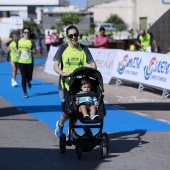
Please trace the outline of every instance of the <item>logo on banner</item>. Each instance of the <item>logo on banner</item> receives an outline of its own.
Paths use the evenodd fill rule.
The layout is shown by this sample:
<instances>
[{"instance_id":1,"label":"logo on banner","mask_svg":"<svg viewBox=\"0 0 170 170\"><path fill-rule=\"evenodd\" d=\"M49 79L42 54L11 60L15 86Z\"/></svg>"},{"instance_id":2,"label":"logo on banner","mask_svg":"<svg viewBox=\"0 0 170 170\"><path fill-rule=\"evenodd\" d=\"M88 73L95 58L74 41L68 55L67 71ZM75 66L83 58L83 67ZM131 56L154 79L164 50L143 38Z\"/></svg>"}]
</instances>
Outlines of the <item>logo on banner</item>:
<instances>
[{"instance_id":1,"label":"logo on banner","mask_svg":"<svg viewBox=\"0 0 170 170\"><path fill-rule=\"evenodd\" d=\"M156 57L153 57L150 62L149 66L145 66L144 69L144 76L146 80L148 80L152 74L155 61L156 61Z\"/></svg>"},{"instance_id":2,"label":"logo on banner","mask_svg":"<svg viewBox=\"0 0 170 170\"><path fill-rule=\"evenodd\" d=\"M144 74L145 80L149 80L149 79L165 82L167 81L167 75L169 75L169 73L170 63L169 63L166 61L160 61L162 60L158 61L157 62L156 57L153 57L150 62L149 65L150 66L145 66L144 69Z\"/></svg>"},{"instance_id":3,"label":"logo on banner","mask_svg":"<svg viewBox=\"0 0 170 170\"><path fill-rule=\"evenodd\" d=\"M128 55L125 55L122 60L123 61L118 62L118 66L117 70L119 74L123 74L123 73L125 69L125 61L128 59Z\"/></svg>"},{"instance_id":4,"label":"logo on banner","mask_svg":"<svg viewBox=\"0 0 170 170\"><path fill-rule=\"evenodd\" d=\"M117 70L120 75L124 73L125 74L137 76L138 74L137 68L139 70L141 63L142 59L138 57L130 57L127 55L125 55L122 60L123 61L118 62L118 66Z\"/></svg>"}]
</instances>

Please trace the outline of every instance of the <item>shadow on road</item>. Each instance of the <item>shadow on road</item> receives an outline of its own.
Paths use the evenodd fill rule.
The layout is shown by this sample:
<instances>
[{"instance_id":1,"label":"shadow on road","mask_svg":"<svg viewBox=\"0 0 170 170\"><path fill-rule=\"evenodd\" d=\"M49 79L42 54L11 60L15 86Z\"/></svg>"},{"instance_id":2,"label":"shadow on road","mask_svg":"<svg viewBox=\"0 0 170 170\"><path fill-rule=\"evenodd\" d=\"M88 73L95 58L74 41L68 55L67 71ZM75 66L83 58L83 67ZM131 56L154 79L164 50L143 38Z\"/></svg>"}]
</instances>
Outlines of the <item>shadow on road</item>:
<instances>
[{"instance_id":1,"label":"shadow on road","mask_svg":"<svg viewBox=\"0 0 170 170\"><path fill-rule=\"evenodd\" d=\"M97 169L97 167L102 163L112 162L111 158L117 157L120 153L124 153L128 152L137 147L142 147L143 144L147 144L148 142L142 140L142 136L144 136L146 132L145 130L139 130L141 129L129 132L125 132L113 133L109 134L109 139L110 149L109 153L108 158L105 159L101 159L100 151L99 147L97 147L91 151L86 153L83 153L82 158L83 159L77 159L77 156L73 146L66 148L66 152L63 154L60 153L58 144L55 145L56 149L52 148L53 149L29 148L0 148L0 164L1 168L6 169L23 169L25 170L30 169L28 170L37 169L51 169L64 170L69 168L85 170L87 169L92 170ZM90 168L87 168L87 164L88 166Z\"/></svg>"},{"instance_id":2,"label":"shadow on road","mask_svg":"<svg viewBox=\"0 0 170 170\"><path fill-rule=\"evenodd\" d=\"M146 111L150 110L155 111L153 110L160 111L169 111L170 109L170 104L168 103L162 103L156 102L158 103L154 103L148 102L150 103L131 103L119 104L121 103L117 104L116 105L116 106L120 106L121 110L138 110L136 111L144 110L148 110ZM108 104L108 106L112 106L115 104ZM126 109L123 109L124 108Z\"/></svg>"}]
</instances>

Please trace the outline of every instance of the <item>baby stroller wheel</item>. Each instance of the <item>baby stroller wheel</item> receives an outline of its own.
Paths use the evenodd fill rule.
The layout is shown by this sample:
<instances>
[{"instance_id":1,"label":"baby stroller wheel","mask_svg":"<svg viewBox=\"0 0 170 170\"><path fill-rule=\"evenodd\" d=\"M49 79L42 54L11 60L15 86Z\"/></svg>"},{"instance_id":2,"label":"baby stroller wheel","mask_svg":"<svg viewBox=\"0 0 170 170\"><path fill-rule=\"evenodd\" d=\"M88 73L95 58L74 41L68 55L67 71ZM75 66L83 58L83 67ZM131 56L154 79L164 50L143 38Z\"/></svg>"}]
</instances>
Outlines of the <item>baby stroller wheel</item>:
<instances>
[{"instance_id":1,"label":"baby stroller wheel","mask_svg":"<svg viewBox=\"0 0 170 170\"><path fill-rule=\"evenodd\" d=\"M77 158L80 159L82 158L82 148L79 146L76 147Z\"/></svg>"},{"instance_id":2,"label":"baby stroller wheel","mask_svg":"<svg viewBox=\"0 0 170 170\"><path fill-rule=\"evenodd\" d=\"M100 145L100 149L102 158L106 158L108 154L109 146L109 141L107 133L103 133L102 136L102 141Z\"/></svg>"},{"instance_id":3,"label":"baby stroller wheel","mask_svg":"<svg viewBox=\"0 0 170 170\"><path fill-rule=\"evenodd\" d=\"M59 142L60 146L60 151L61 153L65 153L66 147L66 136L63 132L63 134L61 134L60 139L60 144Z\"/></svg>"},{"instance_id":4,"label":"baby stroller wheel","mask_svg":"<svg viewBox=\"0 0 170 170\"><path fill-rule=\"evenodd\" d=\"M106 147L102 147L101 150L101 154L102 158L106 158L107 156L107 148Z\"/></svg>"}]
</instances>

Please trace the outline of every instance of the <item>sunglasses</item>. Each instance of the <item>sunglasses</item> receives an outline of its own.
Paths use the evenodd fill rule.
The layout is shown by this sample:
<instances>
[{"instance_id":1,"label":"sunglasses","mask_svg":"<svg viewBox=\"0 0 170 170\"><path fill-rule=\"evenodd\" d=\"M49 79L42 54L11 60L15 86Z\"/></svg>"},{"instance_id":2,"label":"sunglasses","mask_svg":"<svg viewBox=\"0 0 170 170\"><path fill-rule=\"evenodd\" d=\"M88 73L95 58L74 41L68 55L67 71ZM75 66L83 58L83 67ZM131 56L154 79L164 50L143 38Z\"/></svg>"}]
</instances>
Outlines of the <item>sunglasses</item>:
<instances>
[{"instance_id":1,"label":"sunglasses","mask_svg":"<svg viewBox=\"0 0 170 170\"><path fill-rule=\"evenodd\" d=\"M29 32L24 32L24 34L29 34Z\"/></svg>"},{"instance_id":2,"label":"sunglasses","mask_svg":"<svg viewBox=\"0 0 170 170\"><path fill-rule=\"evenodd\" d=\"M78 37L78 33L73 33L75 34L70 34L66 36L71 39L72 38L74 37L72 36L77 37Z\"/></svg>"}]
</instances>

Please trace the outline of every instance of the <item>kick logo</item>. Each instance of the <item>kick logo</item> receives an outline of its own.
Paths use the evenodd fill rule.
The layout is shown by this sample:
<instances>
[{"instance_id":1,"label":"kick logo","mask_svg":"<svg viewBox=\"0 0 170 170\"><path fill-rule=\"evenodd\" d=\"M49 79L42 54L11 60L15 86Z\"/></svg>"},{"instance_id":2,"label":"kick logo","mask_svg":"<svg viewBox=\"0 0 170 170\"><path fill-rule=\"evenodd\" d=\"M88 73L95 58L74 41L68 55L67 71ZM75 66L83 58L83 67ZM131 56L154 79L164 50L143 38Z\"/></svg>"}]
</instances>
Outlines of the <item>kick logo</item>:
<instances>
[{"instance_id":1,"label":"kick logo","mask_svg":"<svg viewBox=\"0 0 170 170\"><path fill-rule=\"evenodd\" d=\"M144 69L144 74L145 80L148 80L152 74L153 70L153 67L156 61L156 57L153 57L150 62L149 66L145 66Z\"/></svg>"}]
</instances>

